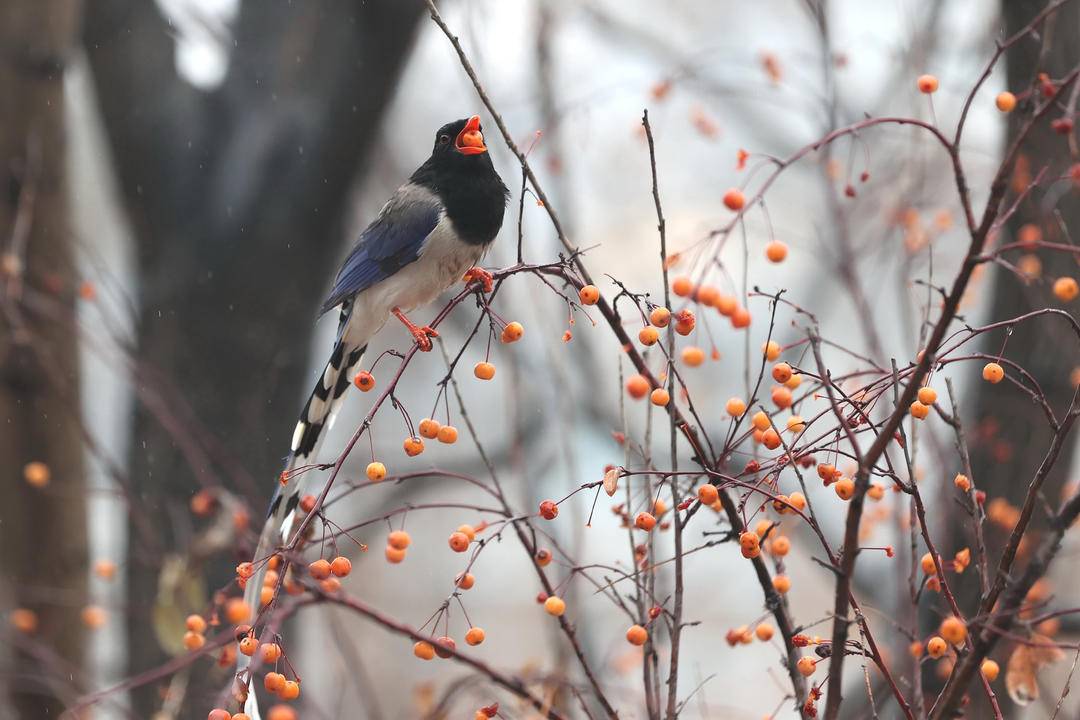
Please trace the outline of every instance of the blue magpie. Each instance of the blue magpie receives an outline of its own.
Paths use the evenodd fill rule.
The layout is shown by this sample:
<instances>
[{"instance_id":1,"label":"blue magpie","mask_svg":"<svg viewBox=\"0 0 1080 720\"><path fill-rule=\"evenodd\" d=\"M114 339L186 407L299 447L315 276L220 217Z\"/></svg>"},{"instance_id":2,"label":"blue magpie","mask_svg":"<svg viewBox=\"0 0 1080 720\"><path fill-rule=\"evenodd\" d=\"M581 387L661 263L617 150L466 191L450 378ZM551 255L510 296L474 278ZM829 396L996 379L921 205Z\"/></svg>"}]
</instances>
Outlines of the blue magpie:
<instances>
[{"instance_id":1,"label":"blue magpie","mask_svg":"<svg viewBox=\"0 0 1080 720\"><path fill-rule=\"evenodd\" d=\"M319 314L339 308L339 325L333 351L301 414L295 428L281 481L273 499L254 557L262 561L278 543L288 543L299 498L299 478L289 476L291 470L308 462L316 452L324 433L331 425L370 340L393 315L407 327L421 351L430 351L435 330L415 325L405 314L430 302L460 279L482 281L485 291L491 290L491 275L475 266L500 231L509 192L494 167L484 142L479 115L449 123L438 130L431 155L391 197L373 222L363 230L339 271ZM245 600L256 611L263 575L261 569L247 584Z\"/></svg>"}]
</instances>

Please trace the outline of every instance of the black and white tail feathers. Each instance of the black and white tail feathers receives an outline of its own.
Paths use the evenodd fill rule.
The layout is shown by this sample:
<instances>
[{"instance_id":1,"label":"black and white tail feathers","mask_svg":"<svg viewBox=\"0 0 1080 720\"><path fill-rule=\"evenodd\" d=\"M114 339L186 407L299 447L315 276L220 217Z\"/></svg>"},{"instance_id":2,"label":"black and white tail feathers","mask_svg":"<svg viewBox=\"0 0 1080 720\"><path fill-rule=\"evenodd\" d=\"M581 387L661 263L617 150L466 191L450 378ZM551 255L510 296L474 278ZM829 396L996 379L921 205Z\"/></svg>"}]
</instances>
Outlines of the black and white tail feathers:
<instances>
[{"instance_id":1,"label":"black and white tail feathers","mask_svg":"<svg viewBox=\"0 0 1080 720\"><path fill-rule=\"evenodd\" d=\"M256 573L247 581L244 598L251 611L252 618L256 617L258 612L263 578L267 568L266 560L275 548L288 542L294 530L297 509L301 495L301 476L293 475L292 471L313 461L326 431L332 426L353 377L357 372L366 348L366 339L361 345L346 337L352 310L352 300L342 303L338 332L333 351L320 378L304 406L293 434L289 453L286 457L282 477L286 480L279 483L272 501L253 556L256 562ZM249 678L249 697L245 710L253 720L259 719L254 690ZM238 658L238 672L247 666L250 659L241 654Z\"/></svg>"}]
</instances>

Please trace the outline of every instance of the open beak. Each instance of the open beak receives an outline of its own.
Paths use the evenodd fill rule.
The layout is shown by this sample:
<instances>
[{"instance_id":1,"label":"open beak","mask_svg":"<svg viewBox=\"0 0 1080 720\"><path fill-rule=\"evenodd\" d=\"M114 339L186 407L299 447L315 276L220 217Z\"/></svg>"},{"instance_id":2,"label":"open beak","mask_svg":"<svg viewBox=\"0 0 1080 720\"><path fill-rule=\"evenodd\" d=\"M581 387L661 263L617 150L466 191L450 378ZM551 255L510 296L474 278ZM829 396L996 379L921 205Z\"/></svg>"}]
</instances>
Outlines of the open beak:
<instances>
[{"instance_id":1,"label":"open beak","mask_svg":"<svg viewBox=\"0 0 1080 720\"><path fill-rule=\"evenodd\" d=\"M477 114L469 118L465 126L456 138L455 145L456 149L461 153L467 155L473 155L485 153L487 151L482 134L480 130L480 118Z\"/></svg>"}]
</instances>

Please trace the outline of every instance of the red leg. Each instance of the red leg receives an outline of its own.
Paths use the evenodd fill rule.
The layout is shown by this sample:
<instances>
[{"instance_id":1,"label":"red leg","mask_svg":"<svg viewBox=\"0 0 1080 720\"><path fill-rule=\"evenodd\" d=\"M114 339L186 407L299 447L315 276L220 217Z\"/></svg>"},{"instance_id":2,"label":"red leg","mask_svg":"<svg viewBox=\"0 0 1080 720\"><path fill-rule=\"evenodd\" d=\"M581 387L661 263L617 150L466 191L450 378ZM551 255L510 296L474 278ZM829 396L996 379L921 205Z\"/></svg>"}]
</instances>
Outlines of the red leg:
<instances>
[{"instance_id":1,"label":"red leg","mask_svg":"<svg viewBox=\"0 0 1080 720\"><path fill-rule=\"evenodd\" d=\"M474 282L478 282L482 283L483 293L491 293L493 289L493 275L489 272L478 267L472 267L463 275L463 281L467 284Z\"/></svg>"},{"instance_id":2,"label":"red leg","mask_svg":"<svg viewBox=\"0 0 1080 720\"><path fill-rule=\"evenodd\" d=\"M392 308L392 314L400 320L406 327L412 335L420 351L427 352L432 349L431 337L438 337L438 332L429 326L420 327L411 322L403 312L398 307Z\"/></svg>"}]
</instances>

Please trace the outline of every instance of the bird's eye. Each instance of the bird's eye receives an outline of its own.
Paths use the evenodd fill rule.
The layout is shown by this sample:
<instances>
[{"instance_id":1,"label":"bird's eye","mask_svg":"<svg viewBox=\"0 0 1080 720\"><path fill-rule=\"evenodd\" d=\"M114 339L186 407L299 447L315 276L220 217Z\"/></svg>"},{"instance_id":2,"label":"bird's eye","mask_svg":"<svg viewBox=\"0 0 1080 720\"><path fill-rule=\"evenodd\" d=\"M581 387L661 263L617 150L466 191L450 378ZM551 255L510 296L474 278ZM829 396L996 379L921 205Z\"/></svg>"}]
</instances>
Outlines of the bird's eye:
<instances>
[{"instance_id":1,"label":"bird's eye","mask_svg":"<svg viewBox=\"0 0 1080 720\"><path fill-rule=\"evenodd\" d=\"M440 136L438 140L439 144L444 144L444 145L448 143L450 139L448 135L444 134Z\"/></svg>"}]
</instances>

